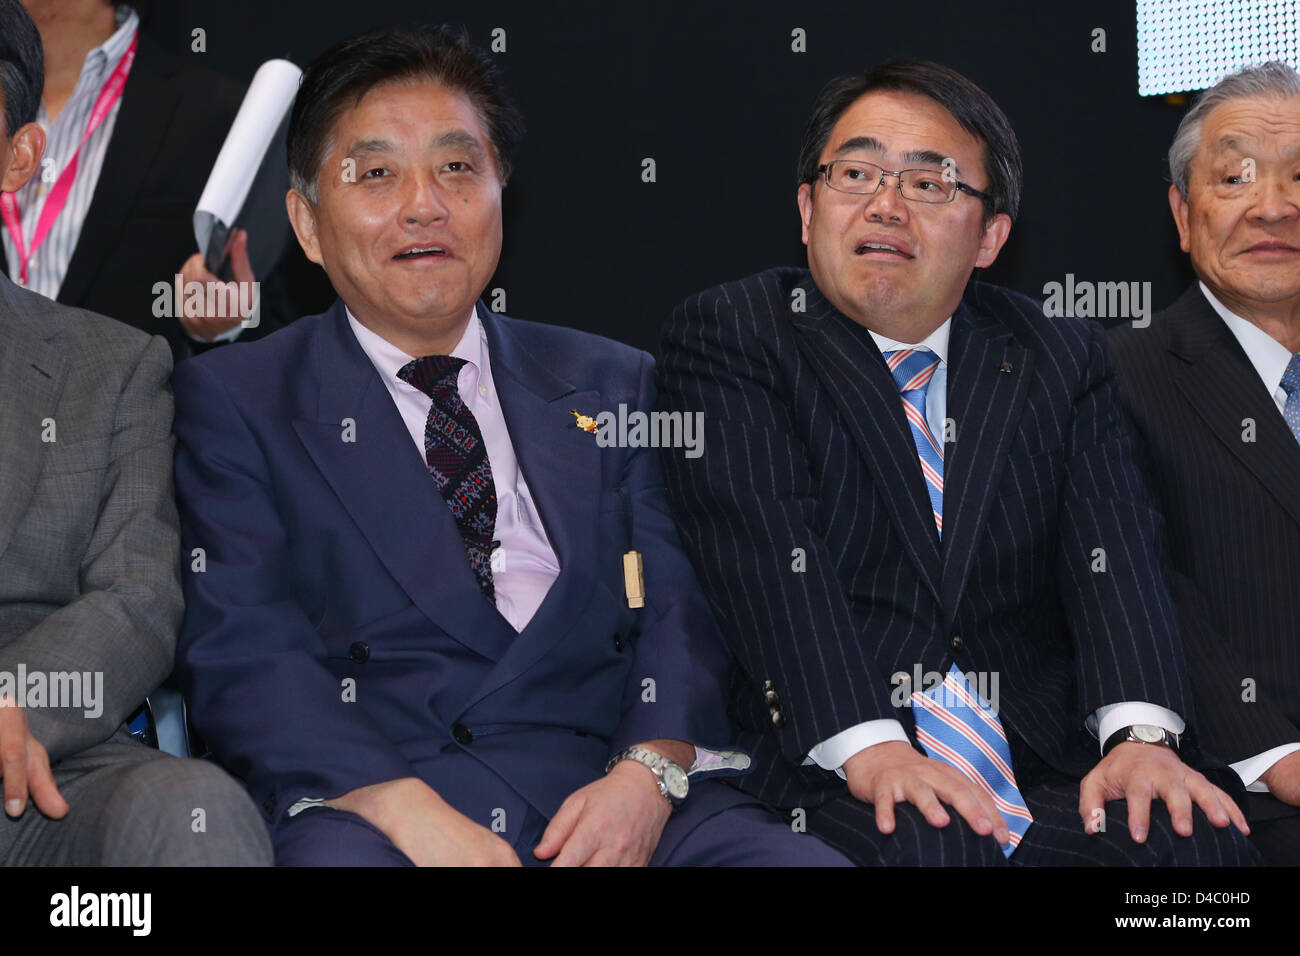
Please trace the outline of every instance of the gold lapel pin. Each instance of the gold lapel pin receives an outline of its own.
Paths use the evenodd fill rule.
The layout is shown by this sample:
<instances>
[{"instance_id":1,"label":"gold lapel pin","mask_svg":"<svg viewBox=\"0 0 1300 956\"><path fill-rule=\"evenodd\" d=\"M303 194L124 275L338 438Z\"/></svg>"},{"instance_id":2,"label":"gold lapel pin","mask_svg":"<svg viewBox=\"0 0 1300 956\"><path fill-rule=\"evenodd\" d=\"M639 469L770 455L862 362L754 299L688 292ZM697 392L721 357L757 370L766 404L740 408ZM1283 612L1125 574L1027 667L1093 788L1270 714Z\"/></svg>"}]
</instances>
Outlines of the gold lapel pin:
<instances>
[{"instance_id":1,"label":"gold lapel pin","mask_svg":"<svg viewBox=\"0 0 1300 956\"><path fill-rule=\"evenodd\" d=\"M596 421L593 417L580 413L575 409L571 409L571 414L573 414L576 420L576 426L580 429L586 432L594 432L598 429Z\"/></svg>"}]
</instances>

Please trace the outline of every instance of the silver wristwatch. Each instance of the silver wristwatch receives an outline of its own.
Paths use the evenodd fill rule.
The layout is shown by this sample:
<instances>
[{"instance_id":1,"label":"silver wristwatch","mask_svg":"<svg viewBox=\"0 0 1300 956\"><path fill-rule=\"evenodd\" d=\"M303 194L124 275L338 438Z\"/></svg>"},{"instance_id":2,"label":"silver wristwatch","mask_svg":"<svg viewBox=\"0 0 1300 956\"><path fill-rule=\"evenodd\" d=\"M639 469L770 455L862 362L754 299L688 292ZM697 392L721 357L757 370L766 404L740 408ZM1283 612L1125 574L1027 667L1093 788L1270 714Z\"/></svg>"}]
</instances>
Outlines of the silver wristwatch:
<instances>
[{"instance_id":1,"label":"silver wristwatch","mask_svg":"<svg viewBox=\"0 0 1300 956\"><path fill-rule=\"evenodd\" d=\"M1118 744L1131 741L1143 743L1164 745L1177 752L1179 744L1179 736L1170 732L1159 726L1148 724L1135 724L1121 729L1109 736L1103 747L1103 756L1107 754Z\"/></svg>"},{"instance_id":2,"label":"silver wristwatch","mask_svg":"<svg viewBox=\"0 0 1300 956\"><path fill-rule=\"evenodd\" d=\"M622 760L632 760L642 764L648 768L655 774L660 792L675 808L679 807L689 792L689 782L687 774L676 762L649 749L634 746L626 749L612 757L604 771L608 773Z\"/></svg>"}]
</instances>

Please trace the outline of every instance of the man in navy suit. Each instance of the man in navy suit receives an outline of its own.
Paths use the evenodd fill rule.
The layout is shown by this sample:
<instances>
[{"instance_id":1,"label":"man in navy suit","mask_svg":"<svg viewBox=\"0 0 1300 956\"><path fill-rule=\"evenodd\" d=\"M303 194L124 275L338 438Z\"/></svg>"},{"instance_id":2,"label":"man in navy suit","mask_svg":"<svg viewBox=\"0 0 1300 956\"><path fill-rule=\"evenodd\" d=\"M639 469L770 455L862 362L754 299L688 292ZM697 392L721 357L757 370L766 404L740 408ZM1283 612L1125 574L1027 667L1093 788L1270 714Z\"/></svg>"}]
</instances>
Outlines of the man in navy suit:
<instances>
[{"instance_id":1,"label":"man in navy suit","mask_svg":"<svg viewBox=\"0 0 1300 956\"><path fill-rule=\"evenodd\" d=\"M1234 864L1256 860L1235 801L1200 773L1182 646L1158 554L1158 518L1147 502L1116 403L1103 332L1094 322L1046 319L1036 302L969 278L995 261L1017 212L1022 167L1015 136L997 104L969 80L938 64L906 61L830 82L815 104L801 153L798 203L810 269L774 269L684 301L667 324L658 381L662 409L703 415L706 454L696 459L664 456L665 477L682 537L741 669L731 700L756 769L739 784L779 807L805 809L809 828L861 864Z\"/></svg>"},{"instance_id":2,"label":"man in navy suit","mask_svg":"<svg viewBox=\"0 0 1300 956\"><path fill-rule=\"evenodd\" d=\"M652 449L601 446L592 420L603 410L653 406L652 360L643 353L591 335L495 316L476 302L496 268L502 241L501 192L522 127L488 56L455 31L385 30L337 45L307 69L289 126L290 216L305 253L325 269L341 301L262 341L203 355L177 372L177 483L189 569L178 671L198 728L222 764L244 780L266 815L279 864L716 864L848 864L838 853L790 827L758 801L706 775L745 770L749 757L732 749L724 705L728 659L675 533Z\"/></svg>"}]
</instances>

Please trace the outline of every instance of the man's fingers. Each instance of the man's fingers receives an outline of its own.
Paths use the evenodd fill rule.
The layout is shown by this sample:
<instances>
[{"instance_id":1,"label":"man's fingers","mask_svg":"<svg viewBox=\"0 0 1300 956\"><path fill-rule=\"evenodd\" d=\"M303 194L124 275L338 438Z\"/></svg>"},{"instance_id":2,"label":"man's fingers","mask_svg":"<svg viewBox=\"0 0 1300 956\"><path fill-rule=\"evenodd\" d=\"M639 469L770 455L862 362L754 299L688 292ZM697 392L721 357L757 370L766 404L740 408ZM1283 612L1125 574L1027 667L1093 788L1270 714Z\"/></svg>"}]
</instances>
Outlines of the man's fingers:
<instances>
[{"instance_id":1,"label":"man's fingers","mask_svg":"<svg viewBox=\"0 0 1300 956\"><path fill-rule=\"evenodd\" d=\"M592 826L586 824L580 819L572 829L559 854L550 864L554 867L578 867L586 865L595 852L600 848L599 840Z\"/></svg>"},{"instance_id":2,"label":"man's fingers","mask_svg":"<svg viewBox=\"0 0 1300 956\"><path fill-rule=\"evenodd\" d=\"M255 276L248 253L248 236L246 230L237 230L237 234L230 249L230 259L233 278L237 282L255 282Z\"/></svg>"},{"instance_id":3,"label":"man's fingers","mask_svg":"<svg viewBox=\"0 0 1300 956\"><path fill-rule=\"evenodd\" d=\"M534 850L534 855L539 859L546 859L552 856L562 848L569 838L580 816L582 800L570 796L552 819L544 832L541 840Z\"/></svg>"},{"instance_id":4,"label":"man's fingers","mask_svg":"<svg viewBox=\"0 0 1300 956\"><path fill-rule=\"evenodd\" d=\"M970 782L963 776L961 782L951 781L940 794L969 824L980 835L993 835L1001 845L1010 840L1010 831L1005 819L986 792Z\"/></svg>"},{"instance_id":5,"label":"man's fingers","mask_svg":"<svg viewBox=\"0 0 1300 956\"><path fill-rule=\"evenodd\" d=\"M1144 778L1138 784L1125 787L1125 797L1127 804L1129 833L1134 842L1141 843L1145 841L1149 831L1150 813L1150 806L1152 795L1152 789L1149 781Z\"/></svg>"},{"instance_id":6,"label":"man's fingers","mask_svg":"<svg viewBox=\"0 0 1300 956\"><path fill-rule=\"evenodd\" d=\"M1156 787L1156 794L1165 802L1175 831L1182 836L1190 836L1193 831L1192 804L1192 796L1189 790L1197 786L1195 779L1199 774L1188 773L1161 780ZM1227 815L1222 813L1222 808L1217 808L1225 824Z\"/></svg>"},{"instance_id":7,"label":"man's fingers","mask_svg":"<svg viewBox=\"0 0 1300 956\"><path fill-rule=\"evenodd\" d=\"M937 827L947 826L951 819L929 782L917 779L912 782L908 796L909 802L913 803L922 813L931 825Z\"/></svg>"},{"instance_id":8,"label":"man's fingers","mask_svg":"<svg viewBox=\"0 0 1300 956\"><path fill-rule=\"evenodd\" d=\"M880 786L877 791L872 802L875 810L875 817L878 830L883 834L889 834L894 831L895 823L894 809L895 805L894 795L888 786Z\"/></svg>"},{"instance_id":9,"label":"man's fingers","mask_svg":"<svg viewBox=\"0 0 1300 956\"><path fill-rule=\"evenodd\" d=\"M1079 812L1084 824L1085 832L1092 833L1098 831L1097 823L1104 813L1103 786L1095 771L1086 776L1081 784L1079 807Z\"/></svg>"},{"instance_id":10,"label":"man's fingers","mask_svg":"<svg viewBox=\"0 0 1300 956\"><path fill-rule=\"evenodd\" d=\"M69 809L66 801L59 792L51 770L46 749L37 741L29 735L28 742L28 758L27 762L29 781L29 787L33 803L43 813L51 818L58 819L66 815Z\"/></svg>"}]
</instances>

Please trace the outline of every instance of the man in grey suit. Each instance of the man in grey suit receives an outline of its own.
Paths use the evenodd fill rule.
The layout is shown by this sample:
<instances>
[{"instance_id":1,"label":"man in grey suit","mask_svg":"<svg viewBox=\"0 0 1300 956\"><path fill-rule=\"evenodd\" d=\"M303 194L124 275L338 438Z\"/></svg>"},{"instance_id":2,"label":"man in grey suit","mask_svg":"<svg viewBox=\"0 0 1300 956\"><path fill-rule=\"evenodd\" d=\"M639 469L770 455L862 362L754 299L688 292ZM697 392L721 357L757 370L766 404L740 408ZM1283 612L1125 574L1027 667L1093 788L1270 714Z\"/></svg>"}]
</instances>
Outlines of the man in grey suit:
<instances>
[{"instance_id":1,"label":"man in grey suit","mask_svg":"<svg viewBox=\"0 0 1300 956\"><path fill-rule=\"evenodd\" d=\"M99 315L65 307L18 287L0 273L0 759L5 815L0 821L0 863L66 865L265 865L272 861L268 835L244 789L217 767L206 762L172 758L132 740L123 721L170 672L182 606L179 579L179 527L172 491L170 354L165 341ZM45 134L34 122L43 77L40 37L18 0L0 0L0 192L14 193L38 170Z\"/></svg>"}]
</instances>

